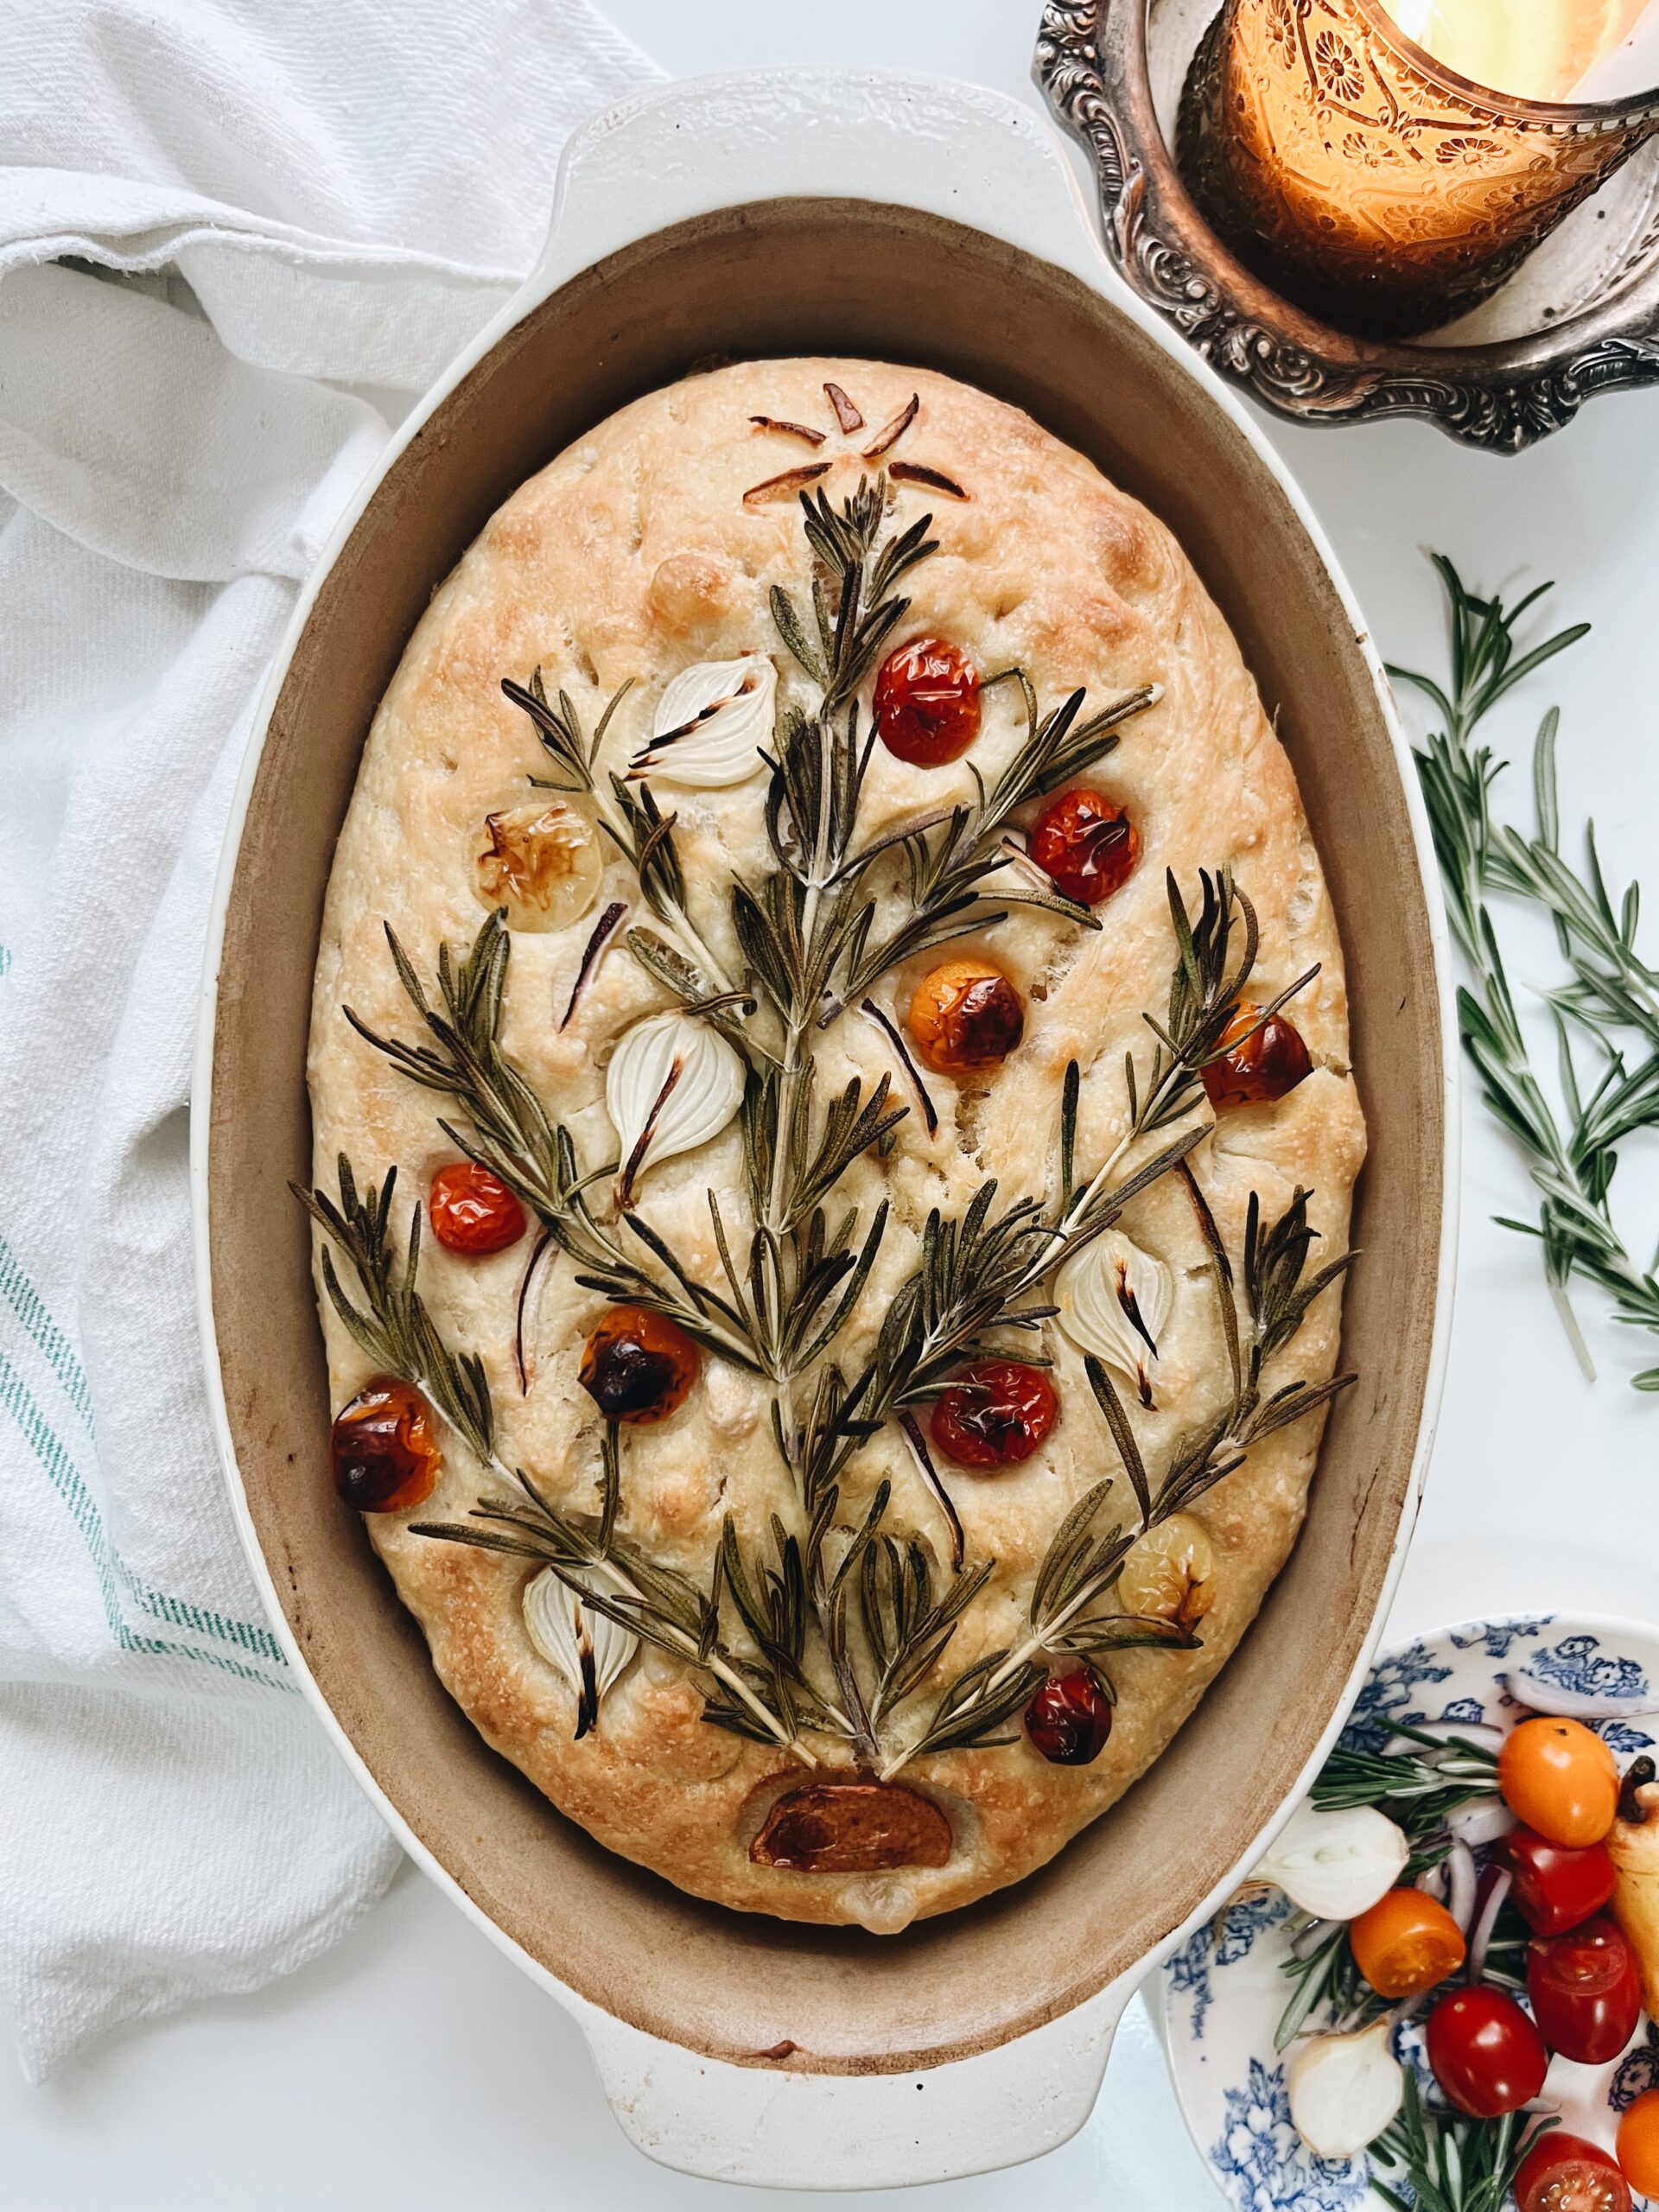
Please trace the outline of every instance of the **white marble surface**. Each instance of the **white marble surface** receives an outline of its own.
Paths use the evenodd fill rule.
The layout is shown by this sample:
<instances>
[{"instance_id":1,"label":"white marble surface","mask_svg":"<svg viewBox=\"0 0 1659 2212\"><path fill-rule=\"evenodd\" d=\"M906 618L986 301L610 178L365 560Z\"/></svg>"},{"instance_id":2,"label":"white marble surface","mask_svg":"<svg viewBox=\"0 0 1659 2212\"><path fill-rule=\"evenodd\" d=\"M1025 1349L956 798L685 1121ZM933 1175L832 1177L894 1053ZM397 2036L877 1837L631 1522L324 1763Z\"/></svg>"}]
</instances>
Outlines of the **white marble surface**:
<instances>
[{"instance_id":1,"label":"white marble surface","mask_svg":"<svg viewBox=\"0 0 1659 2212\"><path fill-rule=\"evenodd\" d=\"M704 2212L728 2192L653 2168L626 2145L601 2101L576 2030L419 1877L405 1872L382 1908L326 1960L251 1999L218 2004L105 2043L34 2092L0 2060L0 2206L6 2212L72 2212L118 2201L124 2212L172 2212L183 2202L232 2212L454 2212L454 2208L628 2207L628 2212ZM1504 746L1523 753L1538 712L1562 701L1561 778L1568 822L1595 813L1611 874L1655 869L1650 827L1659 817L1651 657L1659 563L1659 392L1601 400L1571 429L1516 462L1463 453L1424 425L1274 433L1313 499L1389 657L1433 664L1441 650L1437 590L1422 549L1447 550L1471 580L1496 588L1557 576L1560 619L1593 619L1595 635L1535 685L1499 729ZM1524 1176L1467 1099L1463 1247L1450 1389L1427 1504L1395 1619L1405 1630L1513 1605L1649 1613L1659 1543L1659 1404L1624 1387L1642 1348L1604 1327L1588 1330L1604 1372L1594 1388L1574 1368L1526 1246L1491 1224L1492 1212L1526 1210ZM931 68L1027 96L1035 0L608 0L616 21L675 73L798 60ZM917 2212L1011 2212L1036 2200L1052 2212L1198 2212L1217 2201L1183 2133L1145 2013L1132 2010L1093 2119L1076 2141L1035 2168L918 2192ZM1633 1153L1621 1172L1622 1204L1639 1251L1659 1223L1659 1178ZM869 2209L899 2198L841 2199Z\"/></svg>"}]
</instances>

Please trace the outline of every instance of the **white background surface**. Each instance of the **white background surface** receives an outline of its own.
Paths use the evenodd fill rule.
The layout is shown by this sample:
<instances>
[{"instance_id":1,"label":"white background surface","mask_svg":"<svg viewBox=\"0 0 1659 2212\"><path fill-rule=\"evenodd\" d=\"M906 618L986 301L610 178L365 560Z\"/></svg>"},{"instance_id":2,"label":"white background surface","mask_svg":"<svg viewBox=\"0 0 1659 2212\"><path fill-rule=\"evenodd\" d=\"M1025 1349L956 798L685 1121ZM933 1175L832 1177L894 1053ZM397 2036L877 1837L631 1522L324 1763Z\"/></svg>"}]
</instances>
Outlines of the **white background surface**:
<instances>
[{"instance_id":1,"label":"white background surface","mask_svg":"<svg viewBox=\"0 0 1659 2212\"><path fill-rule=\"evenodd\" d=\"M626 2208L626 2212L708 2212L732 2193L653 2168L626 2144L607 2113L578 2031L418 1876L405 1871L385 1904L326 1960L252 1999L219 2004L106 2042L35 2092L0 2057L0 2209L65 2212L118 2202L124 2212L455 2212L455 2208ZM1595 635L1535 683L1497 734L1522 758L1541 708L1560 699L1563 812L1569 825L1593 812L1612 877L1646 870L1659 895L1651 827L1659 818L1653 645L1659 565L1659 392L1600 400L1572 429L1516 462L1465 453L1424 425L1273 433L1313 499L1389 658L1438 669L1443 633L1426 546L1448 550L1472 584L1497 589L1558 576L1557 619L1594 620ZM1466 1098L1462 1262L1450 1384L1429 1494L1395 1620L1407 1630L1508 1605L1651 1614L1659 1537L1659 1402L1628 1391L1624 1378L1656 1351L1591 1322L1602 1380L1592 1388L1573 1366L1527 1246L1491 1224L1492 1212L1529 1211L1522 1170ZM613 17L675 74L795 60L931 68L1027 96L1037 0L607 0ZM1139 2005L1130 2011L1094 2119L1076 2141L1036 2167L912 2193L914 2211L1200 2212L1217 2201L1182 2130L1150 2028ZM1659 1223L1659 1180L1634 1154L1621 1171L1619 1210L1640 1257ZM1517 987L1548 962L1542 937L1520 940ZM868 2209L902 2202L874 2195L837 2201ZM754 2208L821 2201L753 2195Z\"/></svg>"}]
</instances>

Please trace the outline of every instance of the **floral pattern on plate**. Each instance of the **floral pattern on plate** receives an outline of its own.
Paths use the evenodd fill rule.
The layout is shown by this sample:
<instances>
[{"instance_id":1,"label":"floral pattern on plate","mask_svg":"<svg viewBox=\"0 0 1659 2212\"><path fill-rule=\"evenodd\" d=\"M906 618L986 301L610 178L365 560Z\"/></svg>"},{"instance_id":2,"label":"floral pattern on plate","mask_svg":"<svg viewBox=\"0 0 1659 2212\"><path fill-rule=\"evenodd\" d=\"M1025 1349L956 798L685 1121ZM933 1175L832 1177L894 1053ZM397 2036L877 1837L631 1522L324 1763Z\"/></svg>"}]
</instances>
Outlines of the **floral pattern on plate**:
<instances>
[{"instance_id":1,"label":"floral pattern on plate","mask_svg":"<svg viewBox=\"0 0 1659 2212\"><path fill-rule=\"evenodd\" d=\"M1304 2145L1290 2120L1284 2063L1274 2049L1274 2030L1290 1991L1280 1969L1288 1952L1283 1931L1292 1910L1281 1892L1255 1891L1204 1924L1167 1962L1150 1998L1160 2010L1172 2074L1185 2122L1228 2202L1245 2212L1383 2212L1362 2161L1320 2161ZM1519 1709L1507 1686L1510 1671L1523 1669L1564 1690L1649 1705L1659 1671L1659 1630L1531 1615L1463 1624L1381 1654L1356 1701L1342 1740L1353 1748L1382 1749L1400 1723L1506 1724ZM1601 2069L1554 2063L1545 2094L1560 2103L1568 2128L1611 2143L1618 2115L1646 2088L1659 2086L1659 2029L1644 2020L1630 2049ZM1649 1716L1594 1724L1622 1762L1652 1745ZM1421 2030L1408 2024L1395 2044L1398 2056L1423 2072Z\"/></svg>"}]
</instances>

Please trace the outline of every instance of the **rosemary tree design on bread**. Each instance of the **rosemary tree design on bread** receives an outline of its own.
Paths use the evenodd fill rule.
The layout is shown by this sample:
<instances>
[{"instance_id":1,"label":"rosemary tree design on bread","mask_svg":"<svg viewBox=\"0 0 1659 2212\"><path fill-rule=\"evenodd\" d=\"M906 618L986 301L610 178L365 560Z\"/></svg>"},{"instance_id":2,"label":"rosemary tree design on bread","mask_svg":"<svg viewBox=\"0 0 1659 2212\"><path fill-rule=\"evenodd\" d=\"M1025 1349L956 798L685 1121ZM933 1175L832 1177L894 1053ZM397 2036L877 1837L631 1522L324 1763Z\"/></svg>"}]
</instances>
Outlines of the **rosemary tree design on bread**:
<instances>
[{"instance_id":1,"label":"rosemary tree design on bread","mask_svg":"<svg viewBox=\"0 0 1659 2212\"><path fill-rule=\"evenodd\" d=\"M906 477L887 463L842 502L798 487L812 575L809 606L773 585L771 615L810 707L779 700L776 667L764 653L688 670L664 692L651 737L626 767L601 764L621 691L588 733L568 694L506 681L548 757L534 823L491 817L505 896L464 954L439 945L429 980L388 927L388 947L416 1022L409 1037L353 1025L408 1080L435 1093L459 1181L433 1224L452 1250L493 1251L536 1224L531 1273L555 1249L608 1308L588 1339L581 1376L603 1418L600 1494L581 1509L502 1456L482 1364L444 1343L418 1290L419 1209L397 1249L393 1172L363 1191L343 1158L337 1193L301 1192L325 1234L324 1289L378 1373L335 1422L336 1477L363 1509L409 1511L430 1493L442 1425L488 1481L466 1521L413 1523L416 1534L529 1561L525 1627L577 1695L577 1734L603 1725L603 1696L644 1641L682 1664L702 1690L705 1719L823 1771L777 1798L750 1850L760 1863L823 1872L944 1863L952 1838L938 1806L895 1779L918 1758L1026 1738L1057 1765L1092 1759L1110 1732L1114 1651L1197 1645L1205 1532L1190 1509L1262 1440L1327 1403L1352 1377L1263 1388L1262 1373L1347 1260L1312 1271L1306 1192L1269 1224L1252 1199L1243 1251L1228 1254L1191 1162L1219 1109L1284 1096L1312 1068L1287 1007L1316 970L1262 1003L1247 995L1259 955L1255 912L1226 868L1201 874L1192 904L1171 874L1172 984L1144 1052L1125 1056L1122 1135L1103 1160L1078 1160L1080 1067L1065 1069L1047 1192L1006 1194L988 1179L958 1218L933 1209L872 1340L852 1326L893 1230L887 1197L866 1210L836 1193L855 1162L891 1154L912 1114L938 1128L925 1073L995 1075L1024 1027L1019 991L983 955L938 957L1031 906L1084 931L1135 864L1139 841L1125 812L1080 782L1158 694L1147 686L1092 710L1082 690L1046 706L1022 667L982 678L948 640L895 641L910 606L899 586L937 550L930 514L901 527L895 512ZM514 900L546 893L536 871L572 801L588 811L633 875L639 918L607 907L587 946L568 1014L617 934L668 1004L623 1033L606 1076L618 1156L589 1159L501 1044ZM709 1358L760 1378L792 1503L755 1540L725 1516L705 1582L668 1568L622 1532L630 1431L674 1417ZM1052 1532L1018 1638L953 1667L957 1631L998 1563L971 1557L936 1453L969 1474L1013 1465L1039 1449L1058 1408L1043 1332L1064 1314L1121 1472L1079 1497ZM1113 1368L1141 1405L1154 1404L1169 1274L1118 1230L1126 1208L1165 1178L1178 1177L1202 1234L1227 1362L1214 1408L1156 1471L1144 1464ZM717 788L753 773L766 765L766 868L729 882L723 930L693 893L652 773ZM860 813L875 747L929 766L964 756L994 686L1015 691L1026 734L994 783L969 765L974 796L868 835ZM715 1136L740 1116L745 1187L706 1196L715 1267L701 1266L650 1217L649 1169ZM889 1431L901 1439L938 1516L926 1529L901 1525L886 1478L847 1495L861 1453ZM822 1040L852 1014L874 1021L894 1065L874 1084L821 1080ZM899 968L931 960L901 1027L870 995Z\"/></svg>"}]
</instances>

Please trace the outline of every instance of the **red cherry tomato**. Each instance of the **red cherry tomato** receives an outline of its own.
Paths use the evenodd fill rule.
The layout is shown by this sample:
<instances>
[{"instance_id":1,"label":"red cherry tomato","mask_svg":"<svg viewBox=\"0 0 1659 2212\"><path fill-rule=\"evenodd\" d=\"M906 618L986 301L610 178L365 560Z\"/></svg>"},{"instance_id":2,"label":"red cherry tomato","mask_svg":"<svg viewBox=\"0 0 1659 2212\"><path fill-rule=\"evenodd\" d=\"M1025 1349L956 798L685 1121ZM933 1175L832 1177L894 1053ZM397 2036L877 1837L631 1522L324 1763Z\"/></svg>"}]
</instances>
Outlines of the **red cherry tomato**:
<instances>
[{"instance_id":1,"label":"red cherry tomato","mask_svg":"<svg viewBox=\"0 0 1659 2212\"><path fill-rule=\"evenodd\" d=\"M1114 1707L1098 1674L1084 1661L1067 1669L1051 1672L1030 1700L1025 1714L1025 1727L1031 1744L1048 1763L1070 1765L1091 1764L1110 1738Z\"/></svg>"},{"instance_id":2,"label":"red cherry tomato","mask_svg":"<svg viewBox=\"0 0 1659 2212\"><path fill-rule=\"evenodd\" d=\"M1548 2069L1548 2052L1536 2027L1513 1998L1493 1987L1484 1986L1454 1991L1440 1999L1428 2018L1427 2050L1435 2078L1451 2102L1472 2117L1490 2120L1519 2109L1540 2093Z\"/></svg>"},{"instance_id":3,"label":"red cherry tomato","mask_svg":"<svg viewBox=\"0 0 1659 2212\"><path fill-rule=\"evenodd\" d=\"M1127 812L1096 790L1079 786L1066 791L1046 806L1034 825L1030 842L1030 856L1064 894L1091 907L1104 902L1126 882L1135 868L1139 853L1139 836Z\"/></svg>"},{"instance_id":4,"label":"red cherry tomato","mask_svg":"<svg viewBox=\"0 0 1659 2212\"><path fill-rule=\"evenodd\" d=\"M1584 2139L1552 2129L1535 2141L1523 2160L1512 2186L1519 2212L1632 2212L1631 2194L1612 2156Z\"/></svg>"},{"instance_id":5,"label":"red cherry tomato","mask_svg":"<svg viewBox=\"0 0 1659 2212\"><path fill-rule=\"evenodd\" d=\"M1634 2032L1643 2007L1640 1974L1634 1949L1621 1930L1609 1917L1599 1916L1560 1936L1534 1939L1528 1947L1528 1992L1536 2024L1550 2048L1576 2063L1598 2065L1609 2062L1623 2050Z\"/></svg>"},{"instance_id":6,"label":"red cherry tomato","mask_svg":"<svg viewBox=\"0 0 1659 2212\"><path fill-rule=\"evenodd\" d=\"M966 653L952 643L936 638L921 638L897 648L882 664L874 685L874 707L877 729L887 750L909 764L930 767L952 763L970 749L982 725L978 671Z\"/></svg>"},{"instance_id":7,"label":"red cherry tomato","mask_svg":"<svg viewBox=\"0 0 1659 2212\"><path fill-rule=\"evenodd\" d=\"M418 1390L396 1376L382 1376L372 1379L337 1414L331 1428L331 1456L337 1492L346 1502L365 1512L391 1512L412 1509L424 1502L435 1486L442 1456L428 1402Z\"/></svg>"},{"instance_id":8,"label":"red cherry tomato","mask_svg":"<svg viewBox=\"0 0 1659 2212\"><path fill-rule=\"evenodd\" d=\"M1636 2099L1620 2121L1617 2139L1617 2152L1619 2166L1631 2188L1647 2197L1659 2196L1659 2090L1648 2090Z\"/></svg>"},{"instance_id":9,"label":"red cherry tomato","mask_svg":"<svg viewBox=\"0 0 1659 2212\"><path fill-rule=\"evenodd\" d=\"M1611 1831L1617 1811L1620 1781L1614 1757L1605 1741L1578 1720L1538 1716L1521 1723L1505 1740L1499 1754L1498 1776L1501 1795L1519 1820L1556 1843L1577 1848L1599 1843Z\"/></svg>"},{"instance_id":10,"label":"red cherry tomato","mask_svg":"<svg viewBox=\"0 0 1659 2212\"><path fill-rule=\"evenodd\" d=\"M1027 1460L1038 1450L1052 1428L1058 1412L1058 1396L1046 1370L1010 1361L982 1361L969 1368L959 1381L948 1388L934 1407L929 1427L934 1444L958 1465L978 1470L997 1470Z\"/></svg>"},{"instance_id":11,"label":"red cherry tomato","mask_svg":"<svg viewBox=\"0 0 1659 2212\"><path fill-rule=\"evenodd\" d=\"M435 1236L447 1249L469 1256L482 1256L502 1251L522 1237L527 1223L524 1209L515 1194L491 1172L470 1160L446 1166L434 1175L428 1207Z\"/></svg>"},{"instance_id":12,"label":"red cherry tomato","mask_svg":"<svg viewBox=\"0 0 1659 2212\"><path fill-rule=\"evenodd\" d=\"M1556 1936L1580 1924L1608 1902L1615 1890L1616 1869L1605 1844L1576 1849L1557 1845L1527 1827L1516 1827L1504 1838L1501 1853L1514 1875L1513 1897L1517 1908L1533 1932L1541 1936Z\"/></svg>"}]
</instances>

